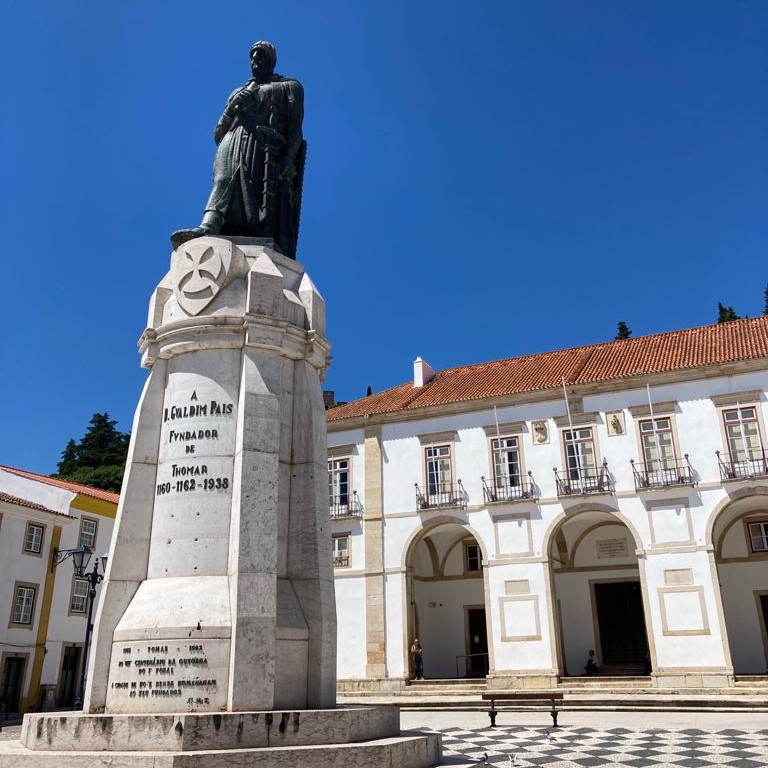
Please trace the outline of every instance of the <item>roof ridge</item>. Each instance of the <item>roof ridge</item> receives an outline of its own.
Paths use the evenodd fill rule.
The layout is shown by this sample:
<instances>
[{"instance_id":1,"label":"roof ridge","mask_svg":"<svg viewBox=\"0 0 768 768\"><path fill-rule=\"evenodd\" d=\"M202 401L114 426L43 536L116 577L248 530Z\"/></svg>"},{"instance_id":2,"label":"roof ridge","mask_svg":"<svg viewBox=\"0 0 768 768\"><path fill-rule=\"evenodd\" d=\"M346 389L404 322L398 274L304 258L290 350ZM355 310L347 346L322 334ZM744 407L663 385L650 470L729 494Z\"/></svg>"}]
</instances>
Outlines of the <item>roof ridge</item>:
<instances>
[{"instance_id":1,"label":"roof ridge","mask_svg":"<svg viewBox=\"0 0 768 768\"><path fill-rule=\"evenodd\" d=\"M492 366L552 354L574 352L581 350L592 351L598 348L618 344L634 343L658 337L669 337L677 335L698 332L708 329L716 330L730 326L753 322L768 322L768 315L760 315L724 322L719 322L668 331L663 331L622 339L612 339L569 347L546 350L523 355L501 358L485 362L473 363L446 368L436 372L436 377L461 370ZM381 390L385 392L389 390Z\"/></svg>"},{"instance_id":2,"label":"roof ridge","mask_svg":"<svg viewBox=\"0 0 768 768\"><path fill-rule=\"evenodd\" d=\"M71 515L55 510L33 501L16 496L0 490L0 500L10 504L48 513L69 518L72 519Z\"/></svg>"},{"instance_id":3,"label":"roof ridge","mask_svg":"<svg viewBox=\"0 0 768 768\"><path fill-rule=\"evenodd\" d=\"M359 399L329 411L328 422L340 422L346 419L398 412L412 412L423 408L559 388L563 380L570 385L585 384L714 367L732 363L768 359L768 315L667 331L626 339L605 340L591 344L448 368L436 372L434 378L421 387L405 382L381 391L369 398Z\"/></svg>"},{"instance_id":4,"label":"roof ridge","mask_svg":"<svg viewBox=\"0 0 768 768\"><path fill-rule=\"evenodd\" d=\"M30 471L12 467L5 465L0 465L0 470L4 470L21 477L29 479L36 479L41 482L88 496L104 500L116 502L119 498L119 494L115 492L97 488L83 484L57 478Z\"/></svg>"}]
</instances>

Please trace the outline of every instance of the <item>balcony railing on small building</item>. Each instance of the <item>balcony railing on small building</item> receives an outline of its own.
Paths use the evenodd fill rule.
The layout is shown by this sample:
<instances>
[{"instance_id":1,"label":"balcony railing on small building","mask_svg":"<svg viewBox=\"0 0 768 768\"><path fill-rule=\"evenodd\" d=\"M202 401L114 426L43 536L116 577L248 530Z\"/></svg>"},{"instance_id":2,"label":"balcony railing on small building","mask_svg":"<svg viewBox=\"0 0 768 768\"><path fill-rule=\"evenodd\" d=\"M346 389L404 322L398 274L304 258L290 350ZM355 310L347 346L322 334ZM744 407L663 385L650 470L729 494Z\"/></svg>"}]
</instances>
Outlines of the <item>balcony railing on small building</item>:
<instances>
[{"instance_id":1,"label":"balcony railing on small building","mask_svg":"<svg viewBox=\"0 0 768 768\"><path fill-rule=\"evenodd\" d=\"M734 459L732 455L728 454L724 457L719 451L715 451L717 458L722 482L749 479L768 476L768 462L763 448L758 451L751 451L748 457Z\"/></svg>"},{"instance_id":2,"label":"balcony railing on small building","mask_svg":"<svg viewBox=\"0 0 768 768\"><path fill-rule=\"evenodd\" d=\"M683 485L695 485L696 481L687 454L685 454L682 460L676 458L672 460L654 461L642 463L630 460L633 471L635 486L637 491Z\"/></svg>"},{"instance_id":3,"label":"balcony railing on small building","mask_svg":"<svg viewBox=\"0 0 768 768\"><path fill-rule=\"evenodd\" d=\"M336 496L331 496L329 500L330 512L330 516L332 520L338 519L355 518L361 518L363 510L357 495L357 491L353 491L351 496L347 494Z\"/></svg>"},{"instance_id":4,"label":"balcony railing on small building","mask_svg":"<svg viewBox=\"0 0 768 768\"><path fill-rule=\"evenodd\" d=\"M348 553L343 555L333 555L333 567L336 568L349 567L350 563L350 559Z\"/></svg>"},{"instance_id":5,"label":"balcony railing on small building","mask_svg":"<svg viewBox=\"0 0 768 768\"><path fill-rule=\"evenodd\" d=\"M596 467L570 467L563 470L553 469L556 479L557 493L558 497L593 494L613 494L613 481L608 469L607 461L600 466Z\"/></svg>"},{"instance_id":6,"label":"balcony railing on small building","mask_svg":"<svg viewBox=\"0 0 768 768\"><path fill-rule=\"evenodd\" d=\"M445 483L431 484L423 489L417 484L415 484L417 507L420 510L442 508L466 508L466 502L465 493L460 479L455 484L451 483Z\"/></svg>"},{"instance_id":7,"label":"balcony railing on small building","mask_svg":"<svg viewBox=\"0 0 768 768\"><path fill-rule=\"evenodd\" d=\"M537 500L536 487L532 477L532 473L528 471L528 476L524 478L507 476L488 479L481 477L485 503L509 502Z\"/></svg>"}]
</instances>

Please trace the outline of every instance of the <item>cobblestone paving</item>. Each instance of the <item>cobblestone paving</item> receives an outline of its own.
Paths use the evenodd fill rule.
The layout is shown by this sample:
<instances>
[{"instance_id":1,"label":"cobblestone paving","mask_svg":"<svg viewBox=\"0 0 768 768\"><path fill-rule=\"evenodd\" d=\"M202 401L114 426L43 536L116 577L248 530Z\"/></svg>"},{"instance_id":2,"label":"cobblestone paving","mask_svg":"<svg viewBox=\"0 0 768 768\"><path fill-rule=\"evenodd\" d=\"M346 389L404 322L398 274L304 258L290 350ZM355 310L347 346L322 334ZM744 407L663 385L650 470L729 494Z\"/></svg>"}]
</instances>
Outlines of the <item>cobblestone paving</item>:
<instances>
[{"instance_id":1,"label":"cobblestone paving","mask_svg":"<svg viewBox=\"0 0 768 768\"><path fill-rule=\"evenodd\" d=\"M463 729L459 728L430 729L443 734L443 765L481 764L486 755L488 765L504 768L535 766L545 768L589 768L601 766L624 766L628 768L651 768L655 766L678 766L682 768L708 768L712 766L728 766L732 768L765 768L768 764L768 730L752 731L728 730L710 731L692 728L682 730L610 728L602 730L588 727L536 728L496 728Z\"/></svg>"}]
</instances>

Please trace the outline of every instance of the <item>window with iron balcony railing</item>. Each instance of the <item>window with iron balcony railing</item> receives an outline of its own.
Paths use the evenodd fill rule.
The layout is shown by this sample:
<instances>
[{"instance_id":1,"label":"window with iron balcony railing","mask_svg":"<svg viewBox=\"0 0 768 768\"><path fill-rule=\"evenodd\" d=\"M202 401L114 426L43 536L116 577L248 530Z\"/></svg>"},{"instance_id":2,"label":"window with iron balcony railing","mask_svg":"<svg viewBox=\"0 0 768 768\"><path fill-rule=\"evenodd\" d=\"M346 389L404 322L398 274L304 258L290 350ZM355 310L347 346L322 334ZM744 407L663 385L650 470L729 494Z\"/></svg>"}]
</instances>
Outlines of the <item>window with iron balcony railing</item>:
<instances>
[{"instance_id":1,"label":"window with iron balcony railing","mask_svg":"<svg viewBox=\"0 0 768 768\"><path fill-rule=\"evenodd\" d=\"M735 456L729 453L722 455L720 451L716 451L721 480L725 482L730 481L768 477L768 463L764 449L761 447L755 450L739 451Z\"/></svg>"},{"instance_id":2,"label":"window with iron balcony railing","mask_svg":"<svg viewBox=\"0 0 768 768\"><path fill-rule=\"evenodd\" d=\"M633 472L635 487L637 491L683 485L696 485L694 474L686 453L681 461L675 458L667 458L645 462L637 462L630 460Z\"/></svg>"},{"instance_id":3,"label":"window with iron balcony railing","mask_svg":"<svg viewBox=\"0 0 768 768\"><path fill-rule=\"evenodd\" d=\"M329 498L330 519L358 518L362 517L362 506L358 498L357 491L352 491L351 496L347 493L339 494L331 494Z\"/></svg>"},{"instance_id":4,"label":"window with iron balcony railing","mask_svg":"<svg viewBox=\"0 0 768 768\"><path fill-rule=\"evenodd\" d=\"M608 470L607 462L605 460L601 466L570 466L563 470L554 469L558 496L565 496L595 494L612 494L614 489L612 478Z\"/></svg>"},{"instance_id":5,"label":"window with iron balcony railing","mask_svg":"<svg viewBox=\"0 0 768 768\"><path fill-rule=\"evenodd\" d=\"M419 484L415 484L417 507L421 510L438 508L457 507L462 508L466 507L466 502L465 493L460 479L455 484L449 483L430 482L426 487L422 488Z\"/></svg>"},{"instance_id":6,"label":"window with iron balcony railing","mask_svg":"<svg viewBox=\"0 0 768 768\"><path fill-rule=\"evenodd\" d=\"M537 500L536 489L531 472L528 472L528 476L524 479L519 476L505 475L489 478L481 477L485 503L510 502L533 500Z\"/></svg>"}]
</instances>

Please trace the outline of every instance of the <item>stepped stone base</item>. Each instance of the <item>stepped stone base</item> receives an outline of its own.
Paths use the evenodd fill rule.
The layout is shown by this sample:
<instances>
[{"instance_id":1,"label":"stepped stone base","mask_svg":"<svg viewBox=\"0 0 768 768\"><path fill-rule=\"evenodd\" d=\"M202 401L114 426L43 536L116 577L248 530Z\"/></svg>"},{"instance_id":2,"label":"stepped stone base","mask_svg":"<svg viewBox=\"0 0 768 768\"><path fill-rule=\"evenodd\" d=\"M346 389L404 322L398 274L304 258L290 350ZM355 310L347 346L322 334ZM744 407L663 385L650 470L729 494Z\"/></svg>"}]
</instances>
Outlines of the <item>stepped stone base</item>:
<instances>
[{"instance_id":1,"label":"stepped stone base","mask_svg":"<svg viewBox=\"0 0 768 768\"><path fill-rule=\"evenodd\" d=\"M62 762L69 768L200 768L233 768L249 766L288 768L321 768L353 765L362 768L427 768L441 762L441 742L438 734L399 735L399 709L393 706L278 712L130 715L37 714L25 716L20 742L0 742L0 768L61 768Z\"/></svg>"}]
</instances>

